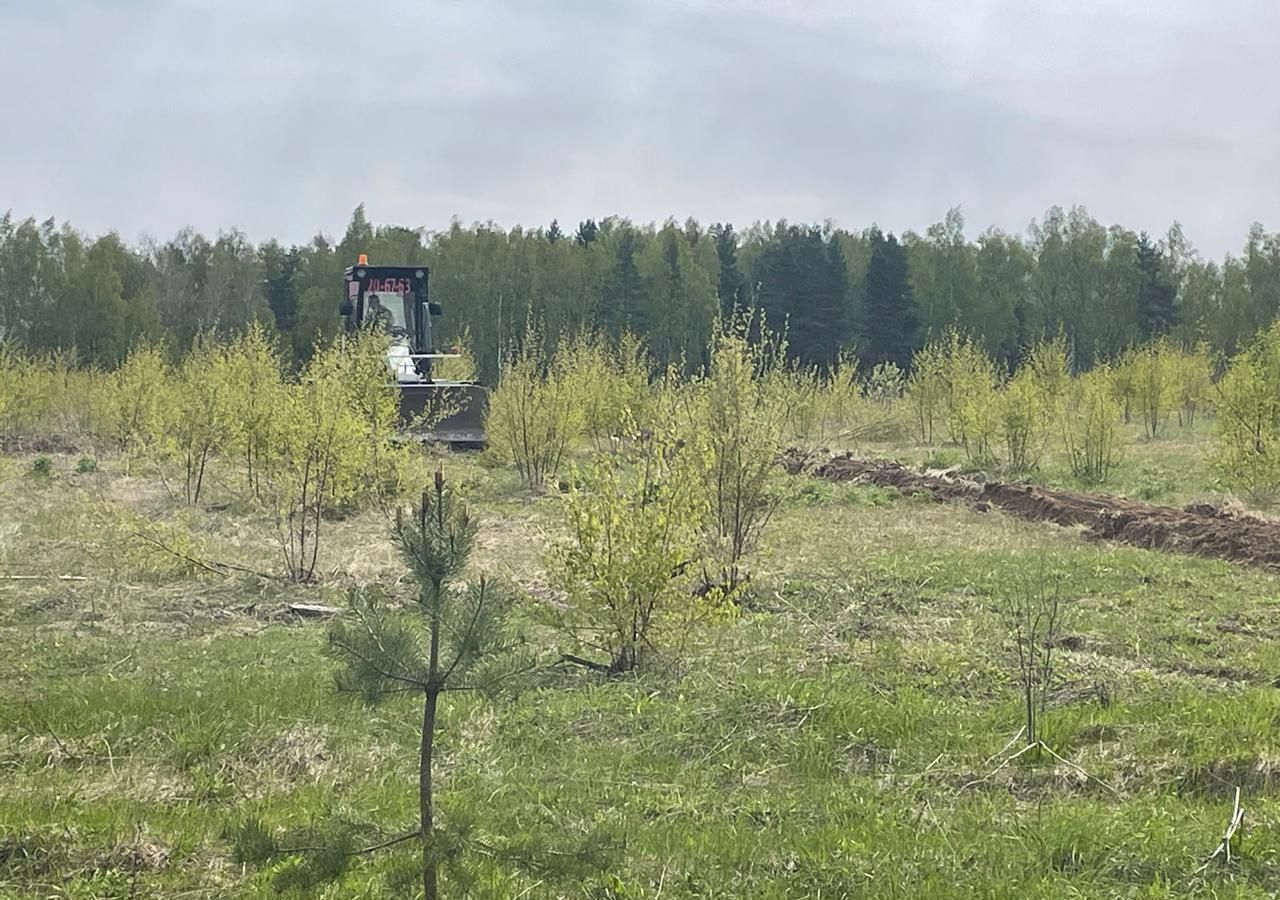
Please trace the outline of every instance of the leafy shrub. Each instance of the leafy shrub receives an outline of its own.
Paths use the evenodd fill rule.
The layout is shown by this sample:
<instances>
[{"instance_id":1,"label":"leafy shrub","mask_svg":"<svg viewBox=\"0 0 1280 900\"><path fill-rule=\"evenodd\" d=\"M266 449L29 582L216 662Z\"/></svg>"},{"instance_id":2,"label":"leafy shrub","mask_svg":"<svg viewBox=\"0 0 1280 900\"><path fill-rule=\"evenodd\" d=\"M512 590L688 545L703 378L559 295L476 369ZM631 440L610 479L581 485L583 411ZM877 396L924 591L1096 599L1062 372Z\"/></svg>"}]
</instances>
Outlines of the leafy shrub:
<instances>
[{"instance_id":1,"label":"leafy shrub","mask_svg":"<svg viewBox=\"0 0 1280 900\"><path fill-rule=\"evenodd\" d=\"M246 486L255 495L261 494L261 473L273 464L277 446L279 423L277 415L285 389L282 359L260 325L255 322L242 334L233 339L226 349L224 375L228 396L234 398L228 409L227 426L227 448L237 453L243 461Z\"/></svg>"},{"instance_id":2,"label":"leafy shrub","mask_svg":"<svg viewBox=\"0 0 1280 900\"><path fill-rule=\"evenodd\" d=\"M671 434L662 432L618 453L597 455L589 467L577 477L564 505L570 539L552 552L548 560L554 583L566 593L566 603L552 614L558 627L573 639L581 652L604 655L605 662L583 661L610 674L636 669L656 650L675 640L705 603L691 594L689 570L699 566L702 551L701 536L707 511L703 496L702 474L691 453L677 452Z\"/></svg>"},{"instance_id":3,"label":"leafy shrub","mask_svg":"<svg viewBox=\"0 0 1280 900\"><path fill-rule=\"evenodd\" d=\"M90 457L81 457L77 462L76 471L81 474L88 474L96 472L98 468L97 461Z\"/></svg>"},{"instance_id":4,"label":"leafy shrub","mask_svg":"<svg viewBox=\"0 0 1280 900\"><path fill-rule=\"evenodd\" d=\"M1049 409L1050 415L1055 415L1069 396L1073 386L1070 361L1070 353L1065 335L1060 333L1052 339L1036 341L1028 350L1020 371L1025 369L1039 391Z\"/></svg>"},{"instance_id":5,"label":"leafy shrub","mask_svg":"<svg viewBox=\"0 0 1280 900\"><path fill-rule=\"evenodd\" d=\"M863 377L859 377L856 359L848 354L826 371L814 368L768 366L766 379L771 382L766 401L780 411L783 417L787 439L826 446L833 442L853 442L867 440L893 440L902 437L901 402L905 388L905 376L894 363L879 364ZM777 348L767 350L766 358L777 358Z\"/></svg>"},{"instance_id":6,"label":"leafy shrub","mask_svg":"<svg viewBox=\"0 0 1280 900\"><path fill-rule=\"evenodd\" d=\"M1176 353L1165 338L1133 351L1129 365L1132 367L1133 393L1147 436L1153 439L1157 437L1166 422L1178 396L1178 359Z\"/></svg>"},{"instance_id":7,"label":"leafy shrub","mask_svg":"<svg viewBox=\"0 0 1280 900\"><path fill-rule=\"evenodd\" d=\"M951 439L962 447L969 461L980 466L996 461L994 447L999 427L998 388L1001 376L995 364L978 343L953 331L943 342L941 349L941 369L946 387L946 422Z\"/></svg>"},{"instance_id":8,"label":"leafy shrub","mask_svg":"<svg viewBox=\"0 0 1280 900\"><path fill-rule=\"evenodd\" d=\"M293 580L308 581L314 577L325 513L342 505L376 496L380 488L378 475L397 455L391 444L394 433L395 398L379 341L356 341L346 348L340 343L318 348L298 381L283 391L276 410L276 447L269 464L262 472L263 494L275 514L279 539L288 573Z\"/></svg>"},{"instance_id":9,"label":"leafy shrub","mask_svg":"<svg viewBox=\"0 0 1280 900\"><path fill-rule=\"evenodd\" d=\"M1280 490L1280 322L1258 335L1248 347L1230 360L1227 370L1217 386L1216 399L1215 444L1211 460L1213 467L1228 485L1242 489L1256 501L1270 501Z\"/></svg>"},{"instance_id":10,"label":"leafy shrub","mask_svg":"<svg viewBox=\"0 0 1280 900\"><path fill-rule=\"evenodd\" d=\"M644 345L627 333L613 345L598 335L584 334L563 343L557 353L559 369L568 384L568 394L581 405L581 428L597 452L607 450L615 443L651 426L653 395L649 380L649 366Z\"/></svg>"},{"instance_id":11,"label":"leafy shrub","mask_svg":"<svg viewBox=\"0 0 1280 900\"><path fill-rule=\"evenodd\" d=\"M805 368L797 363L770 370L765 377L764 395L769 403L780 410L787 440L803 443L813 441L824 442L830 426L829 411L831 406L840 405L844 398L837 393L835 383L826 379L816 367Z\"/></svg>"},{"instance_id":12,"label":"leafy shrub","mask_svg":"<svg viewBox=\"0 0 1280 900\"><path fill-rule=\"evenodd\" d=\"M0 343L0 429L5 433L12 433L16 422L21 416L21 407L28 395L27 381L28 359L14 347L6 343Z\"/></svg>"},{"instance_id":13,"label":"leafy shrub","mask_svg":"<svg viewBox=\"0 0 1280 900\"><path fill-rule=\"evenodd\" d=\"M0 342L0 435L33 435L88 436L94 429L94 413L98 406L102 374L96 370L76 368L71 352L61 351L42 356L33 356L20 351L17 347Z\"/></svg>"},{"instance_id":14,"label":"leafy shrub","mask_svg":"<svg viewBox=\"0 0 1280 900\"><path fill-rule=\"evenodd\" d=\"M198 504L203 487L205 471L212 456L221 449L231 432L232 409L244 401L229 381L227 356L224 346L211 337L201 336L183 360L178 375L172 437L183 465L185 501L189 504Z\"/></svg>"},{"instance_id":15,"label":"leafy shrub","mask_svg":"<svg viewBox=\"0 0 1280 900\"><path fill-rule=\"evenodd\" d=\"M1062 414L1063 439L1072 473L1079 479L1094 484L1104 483L1119 460L1121 449L1119 429L1120 408L1109 379L1110 371L1105 367L1100 367L1080 376Z\"/></svg>"},{"instance_id":16,"label":"leafy shrub","mask_svg":"<svg viewBox=\"0 0 1280 900\"><path fill-rule=\"evenodd\" d=\"M1189 428L1194 426L1197 414L1210 400L1212 391L1212 362L1207 345L1200 343L1193 350L1180 352L1177 358L1175 382L1179 407L1179 425Z\"/></svg>"},{"instance_id":17,"label":"leafy shrub","mask_svg":"<svg viewBox=\"0 0 1280 900\"><path fill-rule=\"evenodd\" d=\"M890 409L903 398L906 388L906 375L893 361L878 363L865 377L861 383L861 391L864 399L884 409Z\"/></svg>"},{"instance_id":18,"label":"leafy shrub","mask_svg":"<svg viewBox=\"0 0 1280 900\"><path fill-rule=\"evenodd\" d=\"M486 420L486 433L493 453L513 462L523 482L530 487L540 487L557 475L570 444L582 432L586 408L574 389L583 385L583 379L574 376L572 354L562 353L548 360L536 335L530 332L521 347L508 358L501 380L491 395Z\"/></svg>"},{"instance_id":19,"label":"leafy shrub","mask_svg":"<svg viewBox=\"0 0 1280 900\"><path fill-rule=\"evenodd\" d=\"M385 360L385 345L383 337L373 332L364 331L347 338L339 344L342 351L332 358L333 374L341 386L346 412L354 417L354 429L359 438L359 461L353 466L344 467L340 473L351 480L341 485L343 496L356 503L382 502L405 493L411 488L420 489L410 476L411 446L393 441L399 425L399 400ZM423 427L429 427L451 411L449 403L430 408L424 415Z\"/></svg>"},{"instance_id":20,"label":"leafy shrub","mask_svg":"<svg viewBox=\"0 0 1280 900\"><path fill-rule=\"evenodd\" d=\"M744 319L718 327L713 335L707 374L697 386L697 400L688 408L694 413L683 430L685 439L701 457L703 469L703 494L709 514L708 535L717 573L706 580L734 593L747 578L743 561L753 549L778 500L774 488L786 410L768 390L771 360L767 342L750 342L751 320Z\"/></svg>"},{"instance_id":21,"label":"leafy shrub","mask_svg":"<svg viewBox=\"0 0 1280 900\"><path fill-rule=\"evenodd\" d=\"M1110 382L1112 395L1122 410L1123 420L1126 425L1131 423L1137 395L1137 368L1136 353L1131 349L1119 357L1110 368Z\"/></svg>"},{"instance_id":22,"label":"leafy shrub","mask_svg":"<svg viewBox=\"0 0 1280 900\"><path fill-rule=\"evenodd\" d=\"M946 365L943 346L936 342L925 346L916 353L912 360L912 371L906 382L905 395L918 427L921 441L927 444L933 444L938 426L945 417L948 392Z\"/></svg>"},{"instance_id":23,"label":"leafy shrub","mask_svg":"<svg viewBox=\"0 0 1280 900\"><path fill-rule=\"evenodd\" d=\"M134 347L122 365L112 374L109 388L104 399L104 433L118 448L131 454L158 452L169 437L174 416L174 375L161 348L153 344L142 343Z\"/></svg>"},{"instance_id":24,"label":"leafy shrub","mask_svg":"<svg viewBox=\"0 0 1280 900\"><path fill-rule=\"evenodd\" d=\"M50 458L42 455L35 458L32 463L31 470L33 474L39 477L46 478L50 477L53 473L53 465Z\"/></svg>"},{"instance_id":25,"label":"leafy shrub","mask_svg":"<svg viewBox=\"0 0 1280 900\"><path fill-rule=\"evenodd\" d=\"M1000 393L998 411L998 428L1005 452L1006 468L1013 473L1029 472L1037 466L1049 439L1052 405L1040 381L1030 369L1025 368L1008 382Z\"/></svg>"}]
</instances>

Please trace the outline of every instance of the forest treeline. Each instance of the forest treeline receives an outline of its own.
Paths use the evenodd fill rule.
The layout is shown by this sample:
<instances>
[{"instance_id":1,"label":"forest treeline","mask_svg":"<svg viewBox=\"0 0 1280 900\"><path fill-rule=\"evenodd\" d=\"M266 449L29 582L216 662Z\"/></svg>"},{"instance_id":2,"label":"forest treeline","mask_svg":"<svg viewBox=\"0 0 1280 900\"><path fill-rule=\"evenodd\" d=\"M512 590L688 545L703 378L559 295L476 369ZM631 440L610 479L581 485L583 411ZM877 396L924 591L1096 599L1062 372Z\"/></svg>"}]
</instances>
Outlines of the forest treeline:
<instances>
[{"instance_id":1,"label":"forest treeline","mask_svg":"<svg viewBox=\"0 0 1280 900\"><path fill-rule=\"evenodd\" d=\"M1204 341L1216 352L1233 353L1280 314L1280 235L1253 225L1240 253L1218 262L1201 259L1176 224L1161 238L1098 222L1082 208L1051 208L1021 236L989 229L970 241L958 208L919 235L777 221L745 228L689 221L643 226L615 217L527 230L455 223L442 232L371 224L360 206L338 242L319 234L307 245L286 246L272 239L256 246L237 230L211 238L187 229L169 241L129 245L114 233L91 238L64 224L0 217L0 338L33 352L73 351L81 362L113 367L142 337L184 350L202 332L236 333L252 322L263 324L298 361L306 360L318 340L337 330L341 271L363 252L376 264L427 264L431 269L431 295L446 308L439 326L445 342L468 339L483 381L494 380L505 348L534 322L552 347L561 335L586 330L641 336L657 364L703 365L716 316L738 307L758 308L772 329L787 328L789 352L802 363L824 366L851 352L866 369L889 360L907 369L913 351L952 328L974 336L990 356L1011 368L1038 338L1065 335L1075 368L1083 369L1151 338L1166 336L1187 346Z\"/></svg>"}]
</instances>

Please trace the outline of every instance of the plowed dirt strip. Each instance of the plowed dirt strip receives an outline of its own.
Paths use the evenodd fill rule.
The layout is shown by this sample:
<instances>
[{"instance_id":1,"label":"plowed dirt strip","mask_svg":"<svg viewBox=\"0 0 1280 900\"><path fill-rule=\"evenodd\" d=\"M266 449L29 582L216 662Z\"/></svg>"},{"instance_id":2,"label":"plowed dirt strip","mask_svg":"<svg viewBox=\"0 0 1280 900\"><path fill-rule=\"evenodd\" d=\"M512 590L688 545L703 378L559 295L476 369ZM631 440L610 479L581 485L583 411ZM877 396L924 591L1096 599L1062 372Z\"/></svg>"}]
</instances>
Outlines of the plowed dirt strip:
<instances>
[{"instance_id":1,"label":"plowed dirt strip","mask_svg":"<svg viewBox=\"0 0 1280 900\"><path fill-rule=\"evenodd\" d=\"M1196 504L1181 508L1149 504L1111 496L1008 483L978 481L940 473L920 472L890 461L858 458L849 455L815 456L792 450L785 455L784 463L792 475L801 472L832 481L852 481L892 487L906 494L926 494L939 501L961 501L998 508L1021 519L1084 527L1091 536L1142 547L1197 555L1280 569L1280 522L1207 504Z\"/></svg>"}]
</instances>

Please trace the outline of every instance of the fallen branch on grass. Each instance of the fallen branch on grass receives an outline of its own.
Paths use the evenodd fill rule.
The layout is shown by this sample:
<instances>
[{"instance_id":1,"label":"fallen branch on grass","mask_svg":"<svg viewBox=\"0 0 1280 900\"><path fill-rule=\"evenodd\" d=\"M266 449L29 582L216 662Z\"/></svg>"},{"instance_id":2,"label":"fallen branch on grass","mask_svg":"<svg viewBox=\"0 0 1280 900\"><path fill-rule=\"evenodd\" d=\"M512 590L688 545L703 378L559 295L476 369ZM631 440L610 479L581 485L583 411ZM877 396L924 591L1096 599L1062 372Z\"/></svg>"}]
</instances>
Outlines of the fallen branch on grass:
<instances>
[{"instance_id":1,"label":"fallen branch on grass","mask_svg":"<svg viewBox=\"0 0 1280 900\"><path fill-rule=\"evenodd\" d=\"M7 580L40 580L53 579L65 581L74 581L81 582L90 580L87 576L69 575L11 574L0 575L0 579Z\"/></svg>"},{"instance_id":2,"label":"fallen branch on grass","mask_svg":"<svg viewBox=\"0 0 1280 900\"><path fill-rule=\"evenodd\" d=\"M573 664L590 670L607 674L611 673L611 668L607 665L570 654L562 654L559 662Z\"/></svg>"},{"instance_id":3,"label":"fallen branch on grass","mask_svg":"<svg viewBox=\"0 0 1280 900\"><path fill-rule=\"evenodd\" d=\"M1221 856L1224 865L1231 863L1231 843L1232 839L1242 825L1243 821L1244 811L1240 803L1241 790L1238 785L1235 789L1233 809L1228 825L1218 846L1201 867L1196 871L1197 875L1203 873L1215 859Z\"/></svg>"},{"instance_id":4,"label":"fallen branch on grass","mask_svg":"<svg viewBox=\"0 0 1280 900\"><path fill-rule=\"evenodd\" d=\"M254 569L232 563L210 560L201 560L171 547L152 535L135 531L130 533L157 549L169 554L180 560L214 574L224 577L230 577L231 573L236 572L253 575L264 580L285 581L284 577L260 572Z\"/></svg>"},{"instance_id":5,"label":"fallen branch on grass","mask_svg":"<svg viewBox=\"0 0 1280 900\"><path fill-rule=\"evenodd\" d=\"M317 604L307 604L293 603L288 605L288 610L292 613L300 617L307 618L327 618L341 613L342 609L335 607Z\"/></svg>"}]
</instances>

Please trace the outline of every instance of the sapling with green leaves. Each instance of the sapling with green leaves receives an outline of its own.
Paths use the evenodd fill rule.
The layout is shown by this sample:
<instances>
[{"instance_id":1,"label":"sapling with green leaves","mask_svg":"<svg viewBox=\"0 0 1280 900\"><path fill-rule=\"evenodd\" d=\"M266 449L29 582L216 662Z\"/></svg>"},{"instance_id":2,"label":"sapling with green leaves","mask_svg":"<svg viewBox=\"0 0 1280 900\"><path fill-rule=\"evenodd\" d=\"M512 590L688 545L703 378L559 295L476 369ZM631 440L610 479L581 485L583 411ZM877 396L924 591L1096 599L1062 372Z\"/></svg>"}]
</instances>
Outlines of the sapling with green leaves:
<instances>
[{"instance_id":1,"label":"sapling with green leaves","mask_svg":"<svg viewBox=\"0 0 1280 900\"><path fill-rule=\"evenodd\" d=\"M689 449L677 450L674 433L668 428L656 431L619 453L598 455L588 469L576 473L564 507L569 540L551 549L547 560L553 583L564 591L565 602L547 610L553 624L573 640L579 652L603 657L604 661L567 653L563 659L612 676L633 671L686 635L693 620L716 609L724 594L717 588L701 599L693 593L690 573L705 559L702 537L709 514L703 493L703 473Z\"/></svg>"},{"instance_id":2,"label":"sapling with green leaves","mask_svg":"<svg viewBox=\"0 0 1280 900\"><path fill-rule=\"evenodd\" d=\"M433 751L439 699L445 691L490 689L524 667L506 624L513 594L486 577L464 582L462 577L478 530L464 503L447 486L440 470L416 507L397 511L392 537L415 580L418 590L407 610L391 610L369 593L354 593L350 615L335 622L329 633L329 650L343 665L338 677L339 690L359 693L371 704L403 693L420 694L423 700L419 769L420 824L424 898L436 898L440 856L432 777Z\"/></svg>"}]
</instances>

